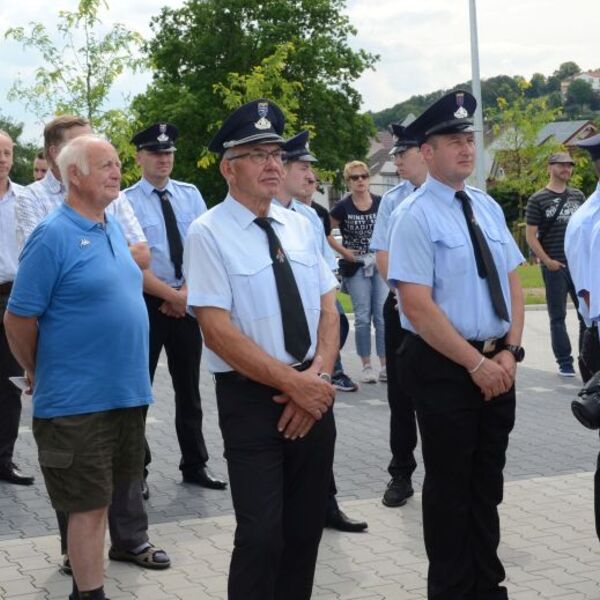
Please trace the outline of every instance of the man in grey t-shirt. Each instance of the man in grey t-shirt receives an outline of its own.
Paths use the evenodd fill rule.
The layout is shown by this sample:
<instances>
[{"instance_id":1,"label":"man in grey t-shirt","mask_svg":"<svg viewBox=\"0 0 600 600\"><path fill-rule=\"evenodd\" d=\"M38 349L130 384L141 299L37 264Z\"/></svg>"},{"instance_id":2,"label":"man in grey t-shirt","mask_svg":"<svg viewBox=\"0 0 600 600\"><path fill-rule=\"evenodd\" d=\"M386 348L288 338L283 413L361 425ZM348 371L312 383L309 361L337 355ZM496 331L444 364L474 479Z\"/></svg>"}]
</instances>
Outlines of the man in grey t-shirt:
<instances>
[{"instance_id":1,"label":"man in grey t-shirt","mask_svg":"<svg viewBox=\"0 0 600 600\"><path fill-rule=\"evenodd\" d=\"M565 232L570 218L586 199L581 190L566 186L573 172L574 162L567 152L559 152L551 155L548 161L549 183L529 198L526 209L526 239L531 249L540 260L543 278L545 283L547 307L550 320L550 328L552 347L559 369L558 374L564 377L574 377L573 359L571 355L571 346L565 323L567 295L570 297L577 308L578 300L567 264L564 249ZM578 312L580 329L578 349L581 349L582 335L585 327Z\"/></svg>"}]
</instances>

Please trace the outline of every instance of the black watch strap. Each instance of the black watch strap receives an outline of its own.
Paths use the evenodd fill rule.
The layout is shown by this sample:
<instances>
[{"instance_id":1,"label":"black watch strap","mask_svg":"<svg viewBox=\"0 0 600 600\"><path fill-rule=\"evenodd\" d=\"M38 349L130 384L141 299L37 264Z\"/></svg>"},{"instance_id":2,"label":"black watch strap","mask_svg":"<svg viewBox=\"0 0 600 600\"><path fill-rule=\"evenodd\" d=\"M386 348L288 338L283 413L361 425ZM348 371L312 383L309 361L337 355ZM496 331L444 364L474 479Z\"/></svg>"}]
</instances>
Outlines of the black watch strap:
<instances>
[{"instance_id":1,"label":"black watch strap","mask_svg":"<svg viewBox=\"0 0 600 600\"><path fill-rule=\"evenodd\" d=\"M513 356L516 362L522 362L525 356L524 347L510 344L505 344L503 349L509 351Z\"/></svg>"}]
</instances>

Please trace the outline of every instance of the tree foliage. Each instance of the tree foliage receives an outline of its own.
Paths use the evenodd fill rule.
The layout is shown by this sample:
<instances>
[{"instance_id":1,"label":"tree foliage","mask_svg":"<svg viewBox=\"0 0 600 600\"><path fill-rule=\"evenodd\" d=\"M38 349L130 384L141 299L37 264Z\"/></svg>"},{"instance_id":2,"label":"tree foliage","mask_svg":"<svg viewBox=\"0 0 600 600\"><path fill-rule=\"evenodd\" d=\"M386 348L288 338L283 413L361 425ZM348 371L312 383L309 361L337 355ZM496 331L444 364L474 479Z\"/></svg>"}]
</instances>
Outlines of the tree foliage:
<instances>
[{"instance_id":1,"label":"tree foliage","mask_svg":"<svg viewBox=\"0 0 600 600\"><path fill-rule=\"evenodd\" d=\"M562 149L555 140L549 140L540 146L538 138L540 130L546 125L556 120L561 110L549 108L545 98L527 99L525 93L529 84L523 81L520 90L520 95L510 103L501 97L497 101L497 107L486 111L486 118L491 125L497 140L495 151L495 160L502 166L504 177L490 186L492 195L500 195L507 200L503 202L517 219L522 222L525 203L528 197L547 182L547 157L553 152Z\"/></svg>"},{"instance_id":2,"label":"tree foliage","mask_svg":"<svg viewBox=\"0 0 600 600\"><path fill-rule=\"evenodd\" d=\"M560 93L560 87L561 81L581 71L576 63L569 61L562 64L548 77L540 73L534 73L528 83L521 75L512 76L500 75L482 80L481 85L483 106L484 110L497 107L497 101L501 98L511 103L522 95L523 83L529 84L525 87L524 96L528 99L547 98L548 105L554 109L562 105L562 99ZM457 88L471 89L471 82L463 82L447 90L438 90L429 94L412 96L407 100L392 107L371 115L378 128L386 128L391 122L401 122L409 113L418 114L444 94Z\"/></svg>"},{"instance_id":3,"label":"tree foliage","mask_svg":"<svg viewBox=\"0 0 600 600\"><path fill-rule=\"evenodd\" d=\"M585 107L591 108L596 102L596 95L590 83L581 79L576 79L571 82L567 90L567 104L578 106L581 110Z\"/></svg>"},{"instance_id":4,"label":"tree foliage","mask_svg":"<svg viewBox=\"0 0 600 600\"><path fill-rule=\"evenodd\" d=\"M40 55L40 66L36 69L33 83L27 83L18 78L8 92L9 99L23 101L26 107L41 121L55 114L71 113L87 117L98 128L105 113L104 108L109 93L116 79L127 70L135 70L143 64L142 59L134 55L143 42L140 35L127 29L122 24L112 24L106 33L101 32L102 23L98 14L101 7L109 8L105 0L80 0L76 11L59 11L58 31L63 45L56 45L44 24L39 22L31 22L28 29L21 27L9 28L4 37L20 42L24 48L36 50Z\"/></svg>"},{"instance_id":5,"label":"tree foliage","mask_svg":"<svg viewBox=\"0 0 600 600\"><path fill-rule=\"evenodd\" d=\"M361 97L353 87L354 81L375 62L376 57L362 50L352 50L347 41L356 32L343 12L345 0L188 0L180 9L164 8L151 24L155 37L146 44L146 50L154 70L154 80L146 92L134 100L134 108L143 124L168 120L177 125L181 132L174 176L197 183L210 203L222 199L224 186L214 166L204 171L198 171L198 160L205 156L206 145L235 102L242 97L250 99L255 92L270 91L280 99L285 96L282 84L289 81L293 86L298 107L292 110L299 124L313 124L316 135L313 147L324 167L337 170L350 158L363 158L366 154L374 128L369 117L360 114ZM287 45L287 55L277 73L264 63L265 59L281 60L277 50ZM276 78L271 82L262 79L256 68L268 70Z\"/></svg>"}]
</instances>

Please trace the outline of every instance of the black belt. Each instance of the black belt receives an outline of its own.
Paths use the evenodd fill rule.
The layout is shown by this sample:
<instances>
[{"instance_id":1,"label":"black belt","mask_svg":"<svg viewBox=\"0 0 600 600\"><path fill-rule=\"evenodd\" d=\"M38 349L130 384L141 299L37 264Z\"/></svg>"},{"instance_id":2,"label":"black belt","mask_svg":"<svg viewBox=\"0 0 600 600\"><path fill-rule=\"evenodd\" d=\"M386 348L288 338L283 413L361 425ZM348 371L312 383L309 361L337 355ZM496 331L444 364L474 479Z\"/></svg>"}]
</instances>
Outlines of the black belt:
<instances>
[{"instance_id":1,"label":"black belt","mask_svg":"<svg viewBox=\"0 0 600 600\"><path fill-rule=\"evenodd\" d=\"M484 341L474 340L467 340L469 344L476 348L483 354L492 354L500 351L504 346L505 337L500 338L490 339Z\"/></svg>"},{"instance_id":2,"label":"black belt","mask_svg":"<svg viewBox=\"0 0 600 600\"><path fill-rule=\"evenodd\" d=\"M7 282L0 284L0 295L8 296L11 292L13 286L13 282L11 281L12 282Z\"/></svg>"},{"instance_id":3,"label":"black belt","mask_svg":"<svg viewBox=\"0 0 600 600\"><path fill-rule=\"evenodd\" d=\"M466 340L467 342L478 350L483 354L493 354L499 352L504 346L505 337L490 339L482 341L478 340ZM427 343L419 335L407 330L406 329L406 333L407 333L414 337L419 339L425 343Z\"/></svg>"},{"instance_id":4,"label":"black belt","mask_svg":"<svg viewBox=\"0 0 600 600\"><path fill-rule=\"evenodd\" d=\"M248 377L236 371L229 371L227 372L223 372L215 373L216 380L225 381L247 382L254 381ZM289 365L296 370L301 372L306 370L311 367L313 360L311 359L301 363Z\"/></svg>"}]
</instances>

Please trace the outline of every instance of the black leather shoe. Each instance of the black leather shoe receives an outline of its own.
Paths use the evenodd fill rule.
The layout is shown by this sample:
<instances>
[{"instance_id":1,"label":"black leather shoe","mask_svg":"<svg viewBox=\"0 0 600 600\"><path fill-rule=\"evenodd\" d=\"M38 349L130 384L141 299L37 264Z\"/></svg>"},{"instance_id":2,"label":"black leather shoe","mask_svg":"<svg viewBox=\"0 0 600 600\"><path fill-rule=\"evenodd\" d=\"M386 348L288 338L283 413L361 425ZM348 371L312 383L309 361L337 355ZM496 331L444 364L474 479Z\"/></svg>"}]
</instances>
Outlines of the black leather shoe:
<instances>
[{"instance_id":1,"label":"black leather shoe","mask_svg":"<svg viewBox=\"0 0 600 600\"><path fill-rule=\"evenodd\" d=\"M350 518L342 511L337 506L333 509L329 509L327 513L325 526L329 528L344 532L362 532L368 528L368 522L354 520Z\"/></svg>"},{"instance_id":2,"label":"black leather shoe","mask_svg":"<svg viewBox=\"0 0 600 600\"><path fill-rule=\"evenodd\" d=\"M10 483L20 485L32 485L34 482L34 477L27 476L23 475L17 466L13 462L0 465L0 480Z\"/></svg>"},{"instance_id":3,"label":"black leather shoe","mask_svg":"<svg viewBox=\"0 0 600 600\"><path fill-rule=\"evenodd\" d=\"M227 489L227 482L216 478L213 475L206 467L202 468L198 468L197 470L183 473L183 482L198 485L209 489L222 490Z\"/></svg>"},{"instance_id":4,"label":"black leather shoe","mask_svg":"<svg viewBox=\"0 0 600 600\"><path fill-rule=\"evenodd\" d=\"M150 493L148 485L146 479L142 479L141 486L142 496L144 500L148 500L150 496Z\"/></svg>"},{"instance_id":5,"label":"black leather shoe","mask_svg":"<svg viewBox=\"0 0 600 600\"><path fill-rule=\"evenodd\" d=\"M403 506L414 493L410 479L400 476L392 478L388 484L383 496L382 501L383 504L388 507L398 507Z\"/></svg>"}]
</instances>

